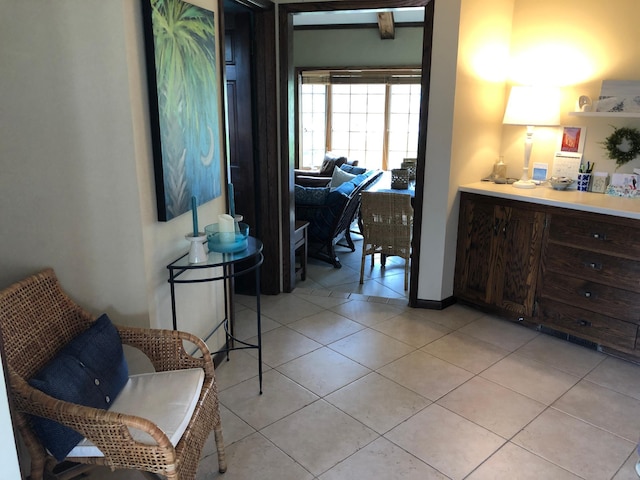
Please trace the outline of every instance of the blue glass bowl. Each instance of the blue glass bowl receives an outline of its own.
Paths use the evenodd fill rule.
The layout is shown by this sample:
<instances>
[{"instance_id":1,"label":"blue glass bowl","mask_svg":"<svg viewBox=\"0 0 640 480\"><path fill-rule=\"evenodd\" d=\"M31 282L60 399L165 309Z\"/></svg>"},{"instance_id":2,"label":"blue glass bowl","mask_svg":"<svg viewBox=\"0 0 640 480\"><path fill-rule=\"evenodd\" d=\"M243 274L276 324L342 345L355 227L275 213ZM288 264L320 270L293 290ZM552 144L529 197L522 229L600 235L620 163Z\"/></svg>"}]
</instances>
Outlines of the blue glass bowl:
<instances>
[{"instance_id":1,"label":"blue glass bowl","mask_svg":"<svg viewBox=\"0 0 640 480\"><path fill-rule=\"evenodd\" d=\"M237 222L237 228L235 234L227 235L220 233L218 223L205 226L205 232L207 236L207 240L209 251L213 251L223 253L230 253L242 251L246 249L248 244L247 240L249 232L249 227L247 223Z\"/></svg>"}]
</instances>

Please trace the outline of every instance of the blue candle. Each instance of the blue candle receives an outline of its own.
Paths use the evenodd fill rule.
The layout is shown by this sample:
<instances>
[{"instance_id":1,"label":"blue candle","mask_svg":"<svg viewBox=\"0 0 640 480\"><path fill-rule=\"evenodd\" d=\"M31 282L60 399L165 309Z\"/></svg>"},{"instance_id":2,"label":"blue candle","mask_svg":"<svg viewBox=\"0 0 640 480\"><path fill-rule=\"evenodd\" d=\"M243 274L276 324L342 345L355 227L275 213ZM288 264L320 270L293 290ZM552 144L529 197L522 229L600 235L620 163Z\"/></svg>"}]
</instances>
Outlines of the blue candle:
<instances>
[{"instance_id":1,"label":"blue candle","mask_svg":"<svg viewBox=\"0 0 640 480\"><path fill-rule=\"evenodd\" d=\"M228 187L229 204L229 208L230 216L235 219L235 210L234 197L234 193L233 184L229 182Z\"/></svg>"},{"instance_id":2,"label":"blue candle","mask_svg":"<svg viewBox=\"0 0 640 480\"><path fill-rule=\"evenodd\" d=\"M197 209L196 197L194 196L193 195L191 199L192 207L193 230L193 236L196 237L198 236L199 232L198 226Z\"/></svg>"}]
</instances>

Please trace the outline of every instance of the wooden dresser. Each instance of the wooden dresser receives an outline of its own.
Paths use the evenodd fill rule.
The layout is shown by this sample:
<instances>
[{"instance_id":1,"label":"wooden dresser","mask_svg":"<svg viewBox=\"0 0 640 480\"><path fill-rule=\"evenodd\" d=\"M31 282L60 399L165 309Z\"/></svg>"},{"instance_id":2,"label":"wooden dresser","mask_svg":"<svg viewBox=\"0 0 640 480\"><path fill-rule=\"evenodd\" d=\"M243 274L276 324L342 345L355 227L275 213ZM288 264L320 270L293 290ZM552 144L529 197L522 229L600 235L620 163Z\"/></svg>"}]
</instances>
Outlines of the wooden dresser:
<instances>
[{"instance_id":1,"label":"wooden dresser","mask_svg":"<svg viewBox=\"0 0 640 480\"><path fill-rule=\"evenodd\" d=\"M640 359L640 342L637 338L640 324L640 217L640 203L637 199L619 203L631 211L619 216L599 213L599 206L565 208L563 203L554 199L557 192L550 193L539 188L540 199L530 192L524 198L511 187L502 186L501 194L496 196L494 191L483 192L480 185L480 192L464 191L461 196L454 293L458 300L542 330L560 333L596 344L600 350L620 353ZM568 192L566 196L593 202L600 201L616 205L615 198L589 193L577 194Z\"/></svg>"},{"instance_id":2,"label":"wooden dresser","mask_svg":"<svg viewBox=\"0 0 640 480\"><path fill-rule=\"evenodd\" d=\"M594 342L633 353L636 347L637 330L640 323L640 229L636 223L627 219L577 212L558 211L554 209L548 216L543 250L538 299L538 316L540 323Z\"/></svg>"}]
</instances>

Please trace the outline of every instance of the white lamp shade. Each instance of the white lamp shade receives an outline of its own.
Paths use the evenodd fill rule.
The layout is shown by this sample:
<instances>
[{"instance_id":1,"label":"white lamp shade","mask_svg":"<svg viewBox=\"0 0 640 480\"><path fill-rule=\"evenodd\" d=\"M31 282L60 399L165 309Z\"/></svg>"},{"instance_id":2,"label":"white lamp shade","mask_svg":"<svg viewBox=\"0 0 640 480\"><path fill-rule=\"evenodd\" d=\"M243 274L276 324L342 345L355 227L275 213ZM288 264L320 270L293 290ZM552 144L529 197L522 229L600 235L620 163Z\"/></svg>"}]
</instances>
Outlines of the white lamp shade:
<instances>
[{"instance_id":1,"label":"white lamp shade","mask_svg":"<svg viewBox=\"0 0 640 480\"><path fill-rule=\"evenodd\" d=\"M503 124L512 125L535 126L556 126L560 124L560 92L558 88L550 87L513 86L511 90L503 121Z\"/></svg>"}]
</instances>

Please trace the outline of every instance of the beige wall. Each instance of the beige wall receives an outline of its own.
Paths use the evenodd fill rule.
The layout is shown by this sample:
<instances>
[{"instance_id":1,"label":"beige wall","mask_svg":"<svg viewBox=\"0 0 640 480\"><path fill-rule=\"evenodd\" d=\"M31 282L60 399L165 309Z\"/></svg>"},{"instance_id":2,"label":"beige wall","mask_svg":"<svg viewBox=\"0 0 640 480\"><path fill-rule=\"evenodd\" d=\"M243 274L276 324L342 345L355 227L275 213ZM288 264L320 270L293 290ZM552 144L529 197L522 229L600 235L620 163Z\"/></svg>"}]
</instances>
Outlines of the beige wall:
<instances>
[{"instance_id":1,"label":"beige wall","mask_svg":"<svg viewBox=\"0 0 640 480\"><path fill-rule=\"evenodd\" d=\"M3 10L0 20L0 94L1 98L0 159L1 287L45 266L54 266L69 293L86 307L96 312L106 311L122 324L170 326L166 264L187 249L183 235L190 230L190 217L186 214L165 224L156 221L139 8L138 0L55 0L0 0ZM636 25L640 12L638 0L612 0L608 2L586 2L578 0L487 0L437 0L427 163L419 299L439 300L451 295L457 215L457 185L473 181L489 172L496 156L503 152L513 175L518 175L523 136L513 127L501 127L501 117L507 91L497 71L495 77L474 69L474 59L483 59L481 45L489 34L501 53L513 20L510 50L513 59L526 51L527 76L517 76L511 63L505 74L511 84L526 81L546 57L533 48L553 40L572 46L556 59L563 68L546 70L576 75L566 81L562 110L571 110L579 93L597 97L602 79L639 79L637 48L640 38ZM189 289L181 292L181 327L202 335L221 314L220 292ZM610 131L611 120L564 117L562 123L588 126L585 157L612 171L598 144ZM212 223L222 208L222 198L199 208L201 224ZM554 146L537 141L531 161L547 161ZM615 121L637 127L638 120ZM638 159L619 171L639 166Z\"/></svg>"},{"instance_id":2,"label":"beige wall","mask_svg":"<svg viewBox=\"0 0 640 480\"><path fill-rule=\"evenodd\" d=\"M458 186L478 180L489 173L499 152L501 137L501 122L504 109L504 62L508 53L513 0L488 0L484 2L461 0L456 7L453 2L436 1L432 82L430 99L424 200L418 299L442 300L452 296L458 216Z\"/></svg>"},{"instance_id":3,"label":"beige wall","mask_svg":"<svg viewBox=\"0 0 640 480\"><path fill-rule=\"evenodd\" d=\"M2 97L2 128L0 132L0 188L2 194L1 223L0 283L3 287L48 265L54 268L69 295L94 313L106 312L119 324L171 328L167 264L189 249L184 236L191 228L190 213L166 223L157 222L140 7L138 0L96 0L43 2L36 0L2 0L4 14L0 18L0 90ZM179 327L203 336L209 333L215 320L222 317L221 288L200 285L179 289ZM223 197L199 207L200 225L211 224L223 208Z\"/></svg>"},{"instance_id":4,"label":"beige wall","mask_svg":"<svg viewBox=\"0 0 640 480\"><path fill-rule=\"evenodd\" d=\"M0 17L0 123L0 226L0 265L0 289L45 267L53 267L70 296L94 313L107 312L116 323L140 326L171 328L171 316L167 264L187 251L188 243L183 236L192 229L190 213L166 223L157 222L140 7L139 0L59 0L50 3L37 0L0 0L3 13ZM224 315L221 285L203 284L178 288L179 327L204 337ZM199 207L200 225L211 224L223 208L223 197ZM147 366L136 357L130 357L130 369L135 372ZM208 342L213 349L219 348L224 340L218 335Z\"/></svg>"},{"instance_id":5,"label":"beige wall","mask_svg":"<svg viewBox=\"0 0 640 480\"><path fill-rule=\"evenodd\" d=\"M583 94L590 96L594 100L598 98L602 80L608 79L627 80L640 80L640 64L638 60L638 46L640 42L640 31L637 26L637 20L640 16L640 3L635 0L613 0L608 2L571 0L543 0L532 2L517 0L515 4L511 45L511 62L508 74L511 83L548 82L562 86L562 124L566 126L580 125L586 127L586 139L584 161L596 162L596 169L611 173L615 171L615 162L607 158L600 143L612 132L612 125L640 127L640 119L589 118L568 116L566 112L573 111L578 97ZM539 138L537 130L531 161L548 162L551 167L560 129L543 129ZM523 155L522 150L523 130L516 127L504 127L503 149L506 160L511 166L521 168ZM634 167L640 167L640 160L635 160L619 168L617 172L632 172ZM515 175L519 172L510 169Z\"/></svg>"}]
</instances>

